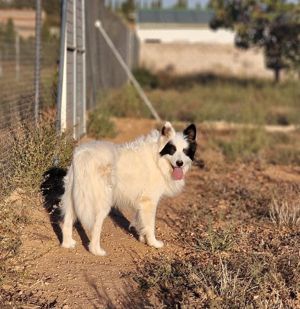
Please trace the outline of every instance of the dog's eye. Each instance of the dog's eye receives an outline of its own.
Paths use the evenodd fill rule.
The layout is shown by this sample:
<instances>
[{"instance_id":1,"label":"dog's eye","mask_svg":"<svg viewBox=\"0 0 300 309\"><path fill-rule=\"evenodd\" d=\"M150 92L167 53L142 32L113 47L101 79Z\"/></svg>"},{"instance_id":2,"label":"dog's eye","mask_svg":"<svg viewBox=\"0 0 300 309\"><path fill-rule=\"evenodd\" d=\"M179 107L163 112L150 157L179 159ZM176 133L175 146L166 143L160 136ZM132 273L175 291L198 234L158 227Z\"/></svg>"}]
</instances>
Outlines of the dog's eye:
<instances>
[{"instance_id":1,"label":"dog's eye","mask_svg":"<svg viewBox=\"0 0 300 309\"><path fill-rule=\"evenodd\" d=\"M160 151L160 155L163 156L168 154L169 155L173 155L176 151L176 147L171 143L167 143L164 148Z\"/></svg>"}]
</instances>

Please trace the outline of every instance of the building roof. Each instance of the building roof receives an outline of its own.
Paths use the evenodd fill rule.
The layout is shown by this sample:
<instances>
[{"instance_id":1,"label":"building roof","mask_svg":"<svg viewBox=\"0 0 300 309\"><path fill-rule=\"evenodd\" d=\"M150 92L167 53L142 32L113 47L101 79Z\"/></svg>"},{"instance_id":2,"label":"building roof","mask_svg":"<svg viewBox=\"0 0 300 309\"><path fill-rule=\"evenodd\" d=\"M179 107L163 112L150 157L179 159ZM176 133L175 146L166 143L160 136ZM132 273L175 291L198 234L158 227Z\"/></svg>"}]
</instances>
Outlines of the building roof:
<instances>
[{"instance_id":1,"label":"building roof","mask_svg":"<svg viewBox=\"0 0 300 309\"><path fill-rule=\"evenodd\" d=\"M158 24L156 23L163 24L161 23L170 24L208 24L211 20L213 16L213 12L209 10L199 10L193 9L195 10L173 9L140 9L137 13L137 23L142 24Z\"/></svg>"}]
</instances>

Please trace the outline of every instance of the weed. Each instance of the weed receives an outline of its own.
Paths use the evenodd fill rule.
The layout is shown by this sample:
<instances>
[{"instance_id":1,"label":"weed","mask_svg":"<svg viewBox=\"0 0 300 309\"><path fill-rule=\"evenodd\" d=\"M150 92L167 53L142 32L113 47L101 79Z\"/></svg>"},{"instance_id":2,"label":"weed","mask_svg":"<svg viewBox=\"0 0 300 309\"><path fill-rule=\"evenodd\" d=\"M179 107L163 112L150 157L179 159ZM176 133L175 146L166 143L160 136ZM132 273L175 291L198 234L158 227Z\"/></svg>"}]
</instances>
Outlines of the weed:
<instances>
[{"instance_id":1,"label":"weed","mask_svg":"<svg viewBox=\"0 0 300 309\"><path fill-rule=\"evenodd\" d=\"M158 111L166 119L186 120L186 115L192 113L195 122L224 120L228 122L243 123L268 124L283 124L298 123L299 107L297 105L299 94L299 88L296 82L286 82L276 87L270 82L262 80L258 80L231 78L225 78L214 76L197 75L193 76L177 77L172 76L166 77L164 74L162 77L158 76L160 89L148 91L148 95Z\"/></svg>"},{"instance_id":2,"label":"weed","mask_svg":"<svg viewBox=\"0 0 300 309\"><path fill-rule=\"evenodd\" d=\"M74 143L69 134L63 134L59 136L56 132L55 127L53 123L42 122L37 127L32 125L22 125L12 133L12 137L9 143L11 143L11 149L10 158L7 164L9 168L6 177L2 181L3 190L2 193L12 191L17 188L21 188L28 192L38 191L44 172L57 162L59 167L66 167L70 164Z\"/></svg>"},{"instance_id":3,"label":"weed","mask_svg":"<svg viewBox=\"0 0 300 309\"><path fill-rule=\"evenodd\" d=\"M110 119L110 115L108 111L103 109L99 107L89 113L87 128L88 134L92 137L98 139L104 137L111 137L115 136L116 133L114 124Z\"/></svg>"},{"instance_id":4,"label":"weed","mask_svg":"<svg viewBox=\"0 0 300 309\"><path fill-rule=\"evenodd\" d=\"M295 227L300 226L300 201L299 199L293 200L284 200L273 197L270 207L270 218L273 223L279 226Z\"/></svg>"},{"instance_id":5,"label":"weed","mask_svg":"<svg viewBox=\"0 0 300 309\"><path fill-rule=\"evenodd\" d=\"M226 251L230 249L234 243L234 236L233 232L229 229L221 230L214 231L211 226L210 226L207 233L207 237L202 237L204 238L200 239L195 238L196 242L196 249L197 247L200 249L205 250L209 250L213 253L214 253L218 251Z\"/></svg>"},{"instance_id":6,"label":"weed","mask_svg":"<svg viewBox=\"0 0 300 309\"><path fill-rule=\"evenodd\" d=\"M144 69L138 69L135 73L145 90L147 95L162 118L168 120L194 121L197 122L225 120L223 121L238 123L252 123L260 125L267 124L276 124L283 125L295 123L299 123L298 115L300 111L297 103L300 94L298 84L292 81L283 83L274 88L274 86L271 82L263 80L228 78L213 76L200 75L181 77L169 76L163 73L156 76ZM119 90L115 90L107 94L100 98L102 107L107 107L111 115L119 117L138 117L142 116L146 117L150 117L150 113L144 105L132 86L128 85Z\"/></svg>"},{"instance_id":7,"label":"weed","mask_svg":"<svg viewBox=\"0 0 300 309\"><path fill-rule=\"evenodd\" d=\"M225 157L230 161L233 161L239 159L243 161L248 161L254 158L261 153L261 151L268 146L268 138L266 132L262 129L241 129L234 133L232 139L228 140L217 140L217 143Z\"/></svg>"},{"instance_id":8,"label":"weed","mask_svg":"<svg viewBox=\"0 0 300 309\"><path fill-rule=\"evenodd\" d=\"M150 113L146 107L141 100L136 91L131 85L127 85L119 89L114 90L105 94L100 98L101 104L102 109L108 111L110 115L118 117L141 117L141 116L145 117L149 117Z\"/></svg>"},{"instance_id":9,"label":"weed","mask_svg":"<svg viewBox=\"0 0 300 309\"><path fill-rule=\"evenodd\" d=\"M142 87L146 89L154 89L158 88L159 84L159 80L157 75L154 74L146 68L138 68L132 71L135 77Z\"/></svg>"},{"instance_id":10,"label":"weed","mask_svg":"<svg viewBox=\"0 0 300 309\"><path fill-rule=\"evenodd\" d=\"M234 257L214 258L213 256L208 260L193 254L183 260L174 259L170 261L162 257L155 261L147 263L136 278L136 280L143 291L147 291L150 300L155 297L162 307L175 308L257 308L265 307L272 308L292 308L296 303L298 279L289 282L285 280L286 274L282 263L277 263L275 259L267 255L263 255L259 256L249 252L246 254L240 254Z\"/></svg>"},{"instance_id":11,"label":"weed","mask_svg":"<svg viewBox=\"0 0 300 309\"><path fill-rule=\"evenodd\" d=\"M292 144L284 147L276 147L276 149L271 149L274 151L269 151L267 158L267 161L272 164L289 165L296 165L296 166L300 165L300 149L296 146Z\"/></svg>"}]
</instances>

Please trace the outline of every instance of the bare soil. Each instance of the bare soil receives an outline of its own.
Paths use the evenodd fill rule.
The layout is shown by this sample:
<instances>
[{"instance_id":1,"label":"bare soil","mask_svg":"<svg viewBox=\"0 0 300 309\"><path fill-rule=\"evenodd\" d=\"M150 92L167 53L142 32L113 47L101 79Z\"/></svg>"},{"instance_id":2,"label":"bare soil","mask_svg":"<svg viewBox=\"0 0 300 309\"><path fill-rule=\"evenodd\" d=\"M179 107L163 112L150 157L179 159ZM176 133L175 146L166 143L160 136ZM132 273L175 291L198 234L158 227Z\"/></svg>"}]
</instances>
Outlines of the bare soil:
<instances>
[{"instance_id":1,"label":"bare soil","mask_svg":"<svg viewBox=\"0 0 300 309\"><path fill-rule=\"evenodd\" d=\"M147 246L138 242L134 234L128 230L130 214L122 214L114 212L105 221L102 234L102 245L108 254L105 258L94 256L87 251L88 237L77 224L74 234L77 244L76 248L72 250L64 249L59 246L60 232L57 225L51 224L49 215L42 206L43 202L41 198L36 198L34 207L30 207L30 223L23 229L21 250L17 260L13 262L12 266L19 267L23 274L23 280L4 287L8 292L12 294L12 298L25 299L23 308L138 308L136 300L130 299L130 292L137 290L137 286L132 275L123 275L137 270L147 261L160 255L179 258L186 253L184 245L178 239L178 228L179 222L178 213L198 202L200 198L205 198L206 186L210 183L216 185L220 176L228 182L238 183L242 179L247 179L246 183L258 185L274 182L282 182L300 183L300 171L291 167L270 166L253 168L253 166L241 165L228 168L218 153L206 148L205 139L201 139L198 155L198 159L203 159L206 164L204 169L194 165L187 179L187 184L183 193L178 197L171 199L163 199L158 209L156 229L158 238L164 241L165 247L159 250ZM116 122L118 134L113 140L117 142L127 141L142 134L146 133L156 126L156 122L149 120L120 119ZM218 204L221 210L226 207L220 198ZM212 201L212 195L206 201Z\"/></svg>"}]
</instances>

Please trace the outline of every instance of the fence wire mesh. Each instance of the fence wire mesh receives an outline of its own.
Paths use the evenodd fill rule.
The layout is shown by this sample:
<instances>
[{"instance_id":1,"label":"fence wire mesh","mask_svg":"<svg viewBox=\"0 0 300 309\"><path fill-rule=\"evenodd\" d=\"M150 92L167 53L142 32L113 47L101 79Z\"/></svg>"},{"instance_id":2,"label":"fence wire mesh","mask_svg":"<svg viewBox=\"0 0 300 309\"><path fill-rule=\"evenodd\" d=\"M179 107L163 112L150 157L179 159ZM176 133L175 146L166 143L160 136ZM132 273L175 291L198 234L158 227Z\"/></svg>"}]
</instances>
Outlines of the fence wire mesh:
<instances>
[{"instance_id":1,"label":"fence wire mesh","mask_svg":"<svg viewBox=\"0 0 300 309\"><path fill-rule=\"evenodd\" d=\"M113 55L111 50L95 26L95 21L99 20L125 62L132 69L138 65L139 53L139 41L134 31L118 16L106 7L104 1L94 0L90 0L86 2L86 33L87 85L87 107L91 108L95 106L101 94L108 89L112 88L116 88L121 86L128 81L128 77L118 61Z\"/></svg>"},{"instance_id":2,"label":"fence wire mesh","mask_svg":"<svg viewBox=\"0 0 300 309\"><path fill-rule=\"evenodd\" d=\"M0 176L9 175L11 150L15 132L23 125L35 125L37 121L37 111L39 116L46 113L51 114L53 120L57 111L56 101L58 96L59 72L61 56L59 30L62 14L54 0L45 1L37 0L31 2L30 8L22 9L14 7L9 13L9 4L5 7L5 11L0 14L0 150ZM138 65L139 44L136 34L121 18L106 8L103 0L64 0L59 4L68 4L69 9L75 8L76 12L75 16L79 21L84 18L82 26L79 30L65 24L68 33L67 52L72 55L72 49L76 49L77 54L76 61L70 57L66 57L66 71L70 79L74 78L74 71L78 77L74 87L70 88L66 100L70 104L66 106L65 115L66 122L75 123L76 130L75 137L79 137L84 132L85 120L85 107L90 108L94 107L98 101L101 94L111 88L118 88L128 81L128 77L116 59L105 41L95 26L95 21L99 19L124 60L131 69ZM36 23L36 8L33 3L42 3L41 9L42 23ZM36 77L38 77L39 90L38 111L35 104L36 92ZM38 62L39 72L35 72L37 65L37 59L36 46L41 50L41 56ZM40 46L36 45L35 33L41 33ZM51 16L44 12L46 7L50 8L53 6ZM86 76L81 69L86 58ZM56 19L56 27L51 27L48 23ZM25 28L17 23L26 19ZM82 43L86 35L86 52ZM87 106L82 103L86 97ZM87 57L82 57L85 51ZM85 11L85 17L81 14ZM86 94L84 88L86 82ZM73 109L69 109L72 103ZM10 3L18 3L14 1ZM76 45L72 44L76 41Z\"/></svg>"},{"instance_id":3,"label":"fence wire mesh","mask_svg":"<svg viewBox=\"0 0 300 309\"><path fill-rule=\"evenodd\" d=\"M36 123L35 103L36 77L38 76L40 87L40 93L37 112L39 116L47 110L54 109L56 100L57 68L58 51L59 51L58 37L55 35L50 35L49 31L43 24L39 25L42 34L39 46L41 53L39 63L40 71L36 76L36 41L34 36L23 36L21 29L14 25L14 19L11 18L5 23L0 24L0 131L0 175L5 176L10 168L10 161L11 149L15 133L22 125L30 125ZM35 11L31 10L29 23L33 26L32 32L35 33ZM2 15L9 14L13 14L9 11L3 11Z\"/></svg>"}]
</instances>

